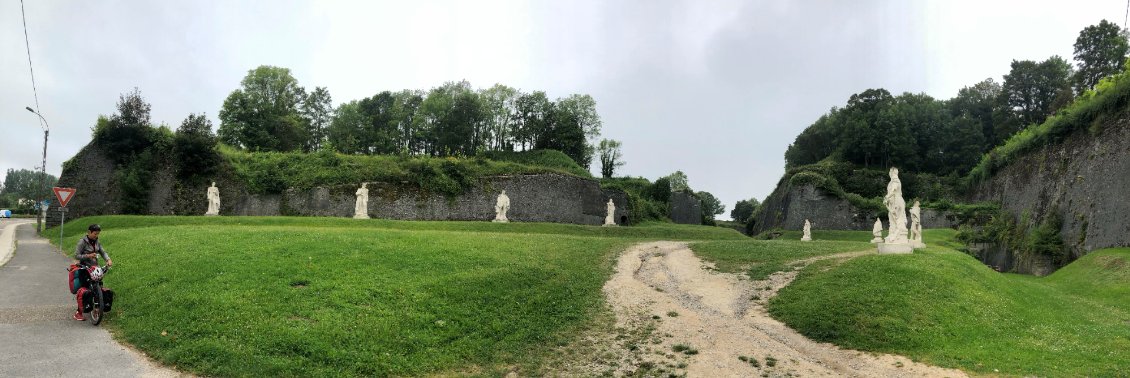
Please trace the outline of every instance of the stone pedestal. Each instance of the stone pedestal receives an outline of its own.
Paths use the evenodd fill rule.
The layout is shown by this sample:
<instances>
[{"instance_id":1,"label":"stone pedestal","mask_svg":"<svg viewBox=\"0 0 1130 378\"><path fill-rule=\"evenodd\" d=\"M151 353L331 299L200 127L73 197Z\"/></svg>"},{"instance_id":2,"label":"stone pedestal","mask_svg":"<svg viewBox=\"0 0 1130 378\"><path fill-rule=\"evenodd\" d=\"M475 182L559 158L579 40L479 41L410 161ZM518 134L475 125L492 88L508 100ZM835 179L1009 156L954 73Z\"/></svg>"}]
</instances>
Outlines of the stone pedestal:
<instances>
[{"instance_id":1,"label":"stone pedestal","mask_svg":"<svg viewBox=\"0 0 1130 378\"><path fill-rule=\"evenodd\" d=\"M913 249L922 249L926 248L926 246L922 241L918 240L911 240L910 243Z\"/></svg>"},{"instance_id":2,"label":"stone pedestal","mask_svg":"<svg viewBox=\"0 0 1130 378\"><path fill-rule=\"evenodd\" d=\"M370 219L370 217L366 214L355 214L353 217L353 219Z\"/></svg>"},{"instance_id":3,"label":"stone pedestal","mask_svg":"<svg viewBox=\"0 0 1130 378\"><path fill-rule=\"evenodd\" d=\"M878 254L909 254L913 253L913 249L911 245L907 243L878 243Z\"/></svg>"},{"instance_id":4,"label":"stone pedestal","mask_svg":"<svg viewBox=\"0 0 1130 378\"><path fill-rule=\"evenodd\" d=\"M880 236L876 236L869 242L874 244L877 243L881 243L883 242L883 238Z\"/></svg>"}]
</instances>

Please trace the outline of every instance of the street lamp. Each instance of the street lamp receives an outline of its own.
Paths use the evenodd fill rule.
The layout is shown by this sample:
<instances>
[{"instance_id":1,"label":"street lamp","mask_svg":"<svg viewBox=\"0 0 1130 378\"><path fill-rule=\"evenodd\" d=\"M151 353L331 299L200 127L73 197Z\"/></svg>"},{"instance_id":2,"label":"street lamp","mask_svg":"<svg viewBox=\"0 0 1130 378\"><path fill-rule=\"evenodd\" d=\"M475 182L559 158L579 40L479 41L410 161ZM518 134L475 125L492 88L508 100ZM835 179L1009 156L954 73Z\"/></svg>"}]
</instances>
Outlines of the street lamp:
<instances>
[{"instance_id":1,"label":"street lamp","mask_svg":"<svg viewBox=\"0 0 1130 378\"><path fill-rule=\"evenodd\" d=\"M40 186L42 190L41 194L41 198L38 203L41 205L46 198L46 159L47 143L49 131L49 124L41 114L29 107L25 107L25 109L39 117L42 121L44 125L44 140L42 160L42 174L40 180ZM37 213L37 232L42 232L45 227L43 216L45 209L40 209Z\"/></svg>"}]
</instances>

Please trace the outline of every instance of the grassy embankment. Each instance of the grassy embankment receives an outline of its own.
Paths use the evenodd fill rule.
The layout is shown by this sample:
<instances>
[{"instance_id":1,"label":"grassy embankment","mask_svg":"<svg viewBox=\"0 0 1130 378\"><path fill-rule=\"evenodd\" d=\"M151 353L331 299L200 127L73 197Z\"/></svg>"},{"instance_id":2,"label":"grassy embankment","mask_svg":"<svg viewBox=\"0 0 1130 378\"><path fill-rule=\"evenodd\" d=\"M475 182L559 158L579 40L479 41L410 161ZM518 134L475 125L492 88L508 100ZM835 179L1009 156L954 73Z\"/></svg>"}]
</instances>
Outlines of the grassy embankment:
<instances>
[{"instance_id":1,"label":"grassy embankment","mask_svg":"<svg viewBox=\"0 0 1130 378\"><path fill-rule=\"evenodd\" d=\"M769 303L770 314L809 337L853 349L901 354L930 364L957 368L977 374L1020 376L1124 376L1130 374L1130 284L1130 248L1097 250L1045 278L994 272L971 257L954 250L953 230L926 230L926 242L932 246L913 255L863 256L841 263L821 262L806 268L796 280ZM718 267L734 270L750 263L730 256L759 251L760 244L738 245L733 250L703 249L698 252L711 260L729 262ZM869 240L868 232L826 232L814 231L814 239ZM730 242L710 242L705 245L726 245ZM757 264L750 271L760 274Z\"/></svg>"},{"instance_id":2,"label":"grassy embankment","mask_svg":"<svg viewBox=\"0 0 1130 378\"><path fill-rule=\"evenodd\" d=\"M659 224L613 228L539 223L431 222L275 217L159 217L103 216L80 219L68 224L65 245L73 245L88 223L101 223L105 245L117 263L107 282L120 294L106 324L120 337L163 363L196 373L213 376L363 376L453 374L496 374L512 370L534 371L554 346L567 344L603 310L601 288L611 273L615 254L634 242L652 239L700 240L707 239L746 239L733 230L712 227Z\"/></svg>"}]
</instances>

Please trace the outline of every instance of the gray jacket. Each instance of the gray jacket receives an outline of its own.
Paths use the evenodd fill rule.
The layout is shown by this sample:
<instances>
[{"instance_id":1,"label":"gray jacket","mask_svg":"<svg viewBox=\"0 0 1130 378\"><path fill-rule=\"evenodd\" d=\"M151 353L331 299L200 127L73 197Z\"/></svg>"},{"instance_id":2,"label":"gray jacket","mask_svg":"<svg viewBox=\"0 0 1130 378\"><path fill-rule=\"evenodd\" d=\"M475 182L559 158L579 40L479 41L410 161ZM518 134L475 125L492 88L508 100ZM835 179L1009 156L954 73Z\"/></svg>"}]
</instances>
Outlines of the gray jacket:
<instances>
[{"instance_id":1,"label":"gray jacket","mask_svg":"<svg viewBox=\"0 0 1130 378\"><path fill-rule=\"evenodd\" d=\"M80 261L81 264L88 265L93 265L97 264L97 259L84 259L79 256L92 253L98 253L105 261L110 259L108 254L97 240L90 241L87 236L83 236L78 242L74 258Z\"/></svg>"}]
</instances>

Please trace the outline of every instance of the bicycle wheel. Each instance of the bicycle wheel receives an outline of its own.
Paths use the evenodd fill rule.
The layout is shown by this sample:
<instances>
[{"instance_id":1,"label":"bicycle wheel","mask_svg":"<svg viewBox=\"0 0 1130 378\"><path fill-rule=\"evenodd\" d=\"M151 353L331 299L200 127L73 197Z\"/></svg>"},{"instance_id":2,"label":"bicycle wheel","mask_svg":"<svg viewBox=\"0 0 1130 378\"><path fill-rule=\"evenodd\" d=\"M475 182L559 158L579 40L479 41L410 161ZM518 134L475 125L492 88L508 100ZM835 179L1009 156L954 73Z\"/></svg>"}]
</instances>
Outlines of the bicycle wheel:
<instances>
[{"instance_id":1,"label":"bicycle wheel","mask_svg":"<svg viewBox=\"0 0 1130 378\"><path fill-rule=\"evenodd\" d=\"M92 285L92 289L94 290L92 299L91 320L92 325L98 326L102 320L104 313L104 304L103 293L101 285L96 283Z\"/></svg>"}]
</instances>

